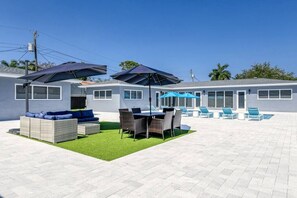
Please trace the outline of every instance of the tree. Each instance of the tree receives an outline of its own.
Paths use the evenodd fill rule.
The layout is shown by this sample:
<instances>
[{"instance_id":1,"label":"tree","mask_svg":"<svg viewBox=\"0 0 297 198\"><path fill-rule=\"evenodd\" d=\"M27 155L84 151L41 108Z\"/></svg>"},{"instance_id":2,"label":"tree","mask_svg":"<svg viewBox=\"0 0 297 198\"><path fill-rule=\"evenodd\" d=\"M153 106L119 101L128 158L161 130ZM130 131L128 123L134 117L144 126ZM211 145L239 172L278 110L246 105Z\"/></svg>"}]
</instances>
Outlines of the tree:
<instances>
[{"instance_id":1,"label":"tree","mask_svg":"<svg viewBox=\"0 0 297 198\"><path fill-rule=\"evenodd\" d=\"M126 61L124 61L119 64L119 65L122 69L123 70L127 70L135 67L140 65L140 64L134 61L128 60Z\"/></svg>"},{"instance_id":2,"label":"tree","mask_svg":"<svg viewBox=\"0 0 297 198\"><path fill-rule=\"evenodd\" d=\"M277 79L282 80L297 80L297 77L293 75L295 74L292 72L287 72L277 66L271 66L269 62L264 62L263 64L259 63L252 65L250 69L243 70L241 73L235 75L235 79L240 79L259 78Z\"/></svg>"},{"instance_id":3,"label":"tree","mask_svg":"<svg viewBox=\"0 0 297 198\"><path fill-rule=\"evenodd\" d=\"M35 71L36 71L36 68L35 61L25 60L16 61L18 60L12 60L9 62L5 61L7 60L2 60L1 62L1 66L2 65L9 67L16 67L20 69L25 69L26 65L27 62L28 66L28 70ZM46 63L40 63L38 66L39 68L44 69L54 66L54 63L48 62Z\"/></svg>"},{"instance_id":4,"label":"tree","mask_svg":"<svg viewBox=\"0 0 297 198\"><path fill-rule=\"evenodd\" d=\"M8 62L4 60L3 61L2 59L1 64L8 67L18 67L19 66L19 62L15 60L10 60L12 61Z\"/></svg>"},{"instance_id":5,"label":"tree","mask_svg":"<svg viewBox=\"0 0 297 198\"><path fill-rule=\"evenodd\" d=\"M231 75L230 71L226 70L229 66L228 64L221 65L219 62L217 65L217 68L213 69L211 73L209 73L209 77L210 77L212 81L217 80L229 80L231 79Z\"/></svg>"}]
</instances>

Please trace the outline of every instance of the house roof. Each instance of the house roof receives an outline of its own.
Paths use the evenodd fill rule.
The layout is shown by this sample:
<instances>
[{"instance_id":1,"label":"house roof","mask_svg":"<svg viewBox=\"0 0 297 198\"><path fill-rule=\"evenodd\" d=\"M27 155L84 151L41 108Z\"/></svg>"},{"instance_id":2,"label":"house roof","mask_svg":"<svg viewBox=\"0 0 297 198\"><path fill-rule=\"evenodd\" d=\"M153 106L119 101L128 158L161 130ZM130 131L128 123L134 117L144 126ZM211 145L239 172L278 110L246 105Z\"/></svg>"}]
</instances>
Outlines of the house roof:
<instances>
[{"instance_id":1,"label":"house roof","mask_svg":"<svg viewBox=\"0 0 297 198\"><path fill-rule=\"evenodd\" d=\"M201 88L209 88L230 87L244 87L251 86L249 87L256 86L272 86L293 85L297 85L297 81L285 80L268 79L262 78L255 78L253 79L247 79L225 80L212 81L190 82L182 82L178 84L174 84L165 86L158 86L158 88L167 89L182 89ZM138 85L130 84L120 81L115 80L111 80L109 81L105 81L96 83L91 85L87 85L81 86L80 87L88 88L89 87L97 87L118 86L125 86L140 87L144 87Z\"/></svg>"},{"instance_id":2,"label":"house roof","mask_svg":"<svg viewBox=\"0 0 297 198\"><path fill-rule=\"evenodd\" d=\"M11 67L7 67L7 66L0 65L0 77L4 77L17 78L22 76L25 75L25 70L23 69ZM63 82L77 83L81 83L81 80L73 79L69 79L71 80L66 80ZM33 71L28 71L28 73L33 73Z\"/></svg>"},{"instance_id":3,"label":"house roof","mask_svg":"<svg viewBox=\"0 0 297 198\"><path fill-rule=\"evenodd\" d=\"M0 65L0 74L6 74L15 75L15 77L22 76L20 75L25 75L25 70L23 69L11 67L7 67L7 66ZM30 71L29 72L30 74Z\"/></svg>"},{"instance_id":4,"label":"house roof","mask_svg":"<svg viewBox=\"0 0 297 198\"><path fill-rule=\"evenodd\" d=\"M198 87L217 87L236 86L246 86L257 85L255 86L262 85L269 85L288 84L296 84L297 86L297 81L287 80L268 79L264 78L255 78L251 79L245 79L225 80L211 81L191 82L184 82L174 85L169 85L169 87L175 88L179 88Z\"/></svg>"}]
</instances>

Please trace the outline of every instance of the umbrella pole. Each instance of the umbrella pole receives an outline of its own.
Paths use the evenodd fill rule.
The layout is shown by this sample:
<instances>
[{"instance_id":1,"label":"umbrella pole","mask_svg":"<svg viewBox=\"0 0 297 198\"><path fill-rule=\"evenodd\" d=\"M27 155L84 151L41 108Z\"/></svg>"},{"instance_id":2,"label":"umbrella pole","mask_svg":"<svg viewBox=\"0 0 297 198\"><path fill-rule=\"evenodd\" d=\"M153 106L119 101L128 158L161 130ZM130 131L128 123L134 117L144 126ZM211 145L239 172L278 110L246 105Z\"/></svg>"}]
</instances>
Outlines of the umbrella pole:
<instances>
[{"instance_id":1,"label":"umbrella pole","mask_svg":"<svg viewBox=\"0 0 297 198\"><path fill-rule=\"evenodd\" d=\"M149 73L149 98L150 112L150 116L151 114L151 84L150 79L151 77Z\"/></svg>"},{"instance_id":2,"label":"umbrella pole","mask_svg":"<svg viewBox=\"0 0 297 198\"><path fill-rule=\"evenodd\" d=\"M28 80L26 80L25 93L25 111L28 112L29 112L29 85ZM28 62L26 61L25 71L25 75L28 75Z\"/></svg>"}]
</instances>

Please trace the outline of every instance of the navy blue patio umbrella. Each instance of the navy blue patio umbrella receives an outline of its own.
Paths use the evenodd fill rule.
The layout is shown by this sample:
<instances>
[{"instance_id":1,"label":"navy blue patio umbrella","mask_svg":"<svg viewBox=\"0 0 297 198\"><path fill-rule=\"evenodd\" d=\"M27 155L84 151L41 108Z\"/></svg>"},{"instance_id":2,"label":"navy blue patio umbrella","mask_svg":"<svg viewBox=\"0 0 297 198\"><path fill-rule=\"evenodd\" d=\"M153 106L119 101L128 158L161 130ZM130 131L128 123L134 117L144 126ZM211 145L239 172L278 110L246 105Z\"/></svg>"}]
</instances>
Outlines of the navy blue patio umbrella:
<instances>
[{"instance_id":1,"label":"navy blue patio umbrella","mask_svg":"<svg viewBox=\"0 0 297 198\"><path fill-rule=\"evenodd\" d=\"M106 74L107 69L107 65L99 65L83 63L69 62L60 65L32 73L20 77L18 78L23 79L27 81L23 85L23 87L26 87L26 109L27 113L29 111L28 86L29 86L31 82L29 81L36 81L44 83L47 83L59 81L71 79L75 79L85 77L100 75Z\"/></svg>"},{"instance_id":2,"label":"navy blue patio umbrella","mask_svg":"<svg viewBox=\"0 0 297 198\"><path fill-rule=\"evenodd\" d=\"M150 115L151 113L151 86L159 86L180 83L182 80L172 74L155 69L147 66L141 65L140 65L131 69L119 72L115 74L111 75L112 78L118 80L126 82L132 84L142 85L145 86L149 86L149 95Z\"/></svg>"},{"instance_id":3,"label":"navy blue patio umbrella","mask_svg":"<svg viewBox=\"0 0 297 198\"><path fill-rule=\"evenodd\" d=\"M23 79L31 81L36 81L46 83L54 82L64 80L81 78L82 77L86 77L106 74L107 69L107 65L99 65L83 63L69 62L56 66L36 72L20 77L20 79Z\"/></svg>"}]
</instances>

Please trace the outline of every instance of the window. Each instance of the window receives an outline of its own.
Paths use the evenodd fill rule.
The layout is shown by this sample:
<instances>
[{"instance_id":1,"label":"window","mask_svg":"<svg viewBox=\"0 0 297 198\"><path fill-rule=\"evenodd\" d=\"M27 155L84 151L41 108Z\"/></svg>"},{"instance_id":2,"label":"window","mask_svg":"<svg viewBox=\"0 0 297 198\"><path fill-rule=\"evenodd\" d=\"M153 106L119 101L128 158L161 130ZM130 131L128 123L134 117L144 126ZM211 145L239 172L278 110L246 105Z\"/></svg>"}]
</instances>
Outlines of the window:
<instances>
[{"instance_id":1,"label":"window","mask_svg":"<svg viewBox=\"0 0 297 198\"><path fill-rule=\"evenodd\" d=\"M93 96L94 100L108 100L112 99L112 91L110 90L96 90L93 92Z\"/></svg>"},{"instance_id":2,"label":"window","mask_svg":"<svg viewBox=\"0 0 297 198\"><path fill-rule=\"evenodd\" d=\"M155 105L157 108L160 107L159 104L160 93L158 92L156 92L155 95Z\"/></svg>"},{"instance_id":3,"label":"window","mask_svg":"<svg viewBox=\"0 0 297 198\"><path fill-rule=\"evenodd\" d=\"M142 98L143 92L140 90L124 90L124 99L131 100L141 100Z\"/></svg>"},{"instance_id":4,"label":"window","mask_svg":"<svg viewBox=\"0 0 297 198\"><path fill-rule=\"evenodd\" d=\"M25 91L26 87L25 89L22 85L16 85L16 99L24 99L26 98ZM29 92L28 96L29 94L29 99L32 99L32 86L29 86Z\"/></svg>"},{"instance_id":5,"label":"window","mask_svg":"<svg viewBox=\"0 0 297 198\"><path fill-rule=\"evenodd\" d=\"M281 100L292 99L292 90L290 89L272 89L268 90L258 90L258 99L263 100Z\"/></svg>"},{"instance_id":6,"label":"window","mask_svg":"<svg viewBox=\"0 0 297 198\"><path fill-rule=\"evenodd\" d=\"M36 99L47 99L47 87L39 86L34 86L33 89L33 98Z\"/></svg>"},{"instance_id":7,"label":"window","mask_svg":"<svg viewBox=\"0 0 297 198\"><path fill-rule=\"evenodd\" d=\"M224 91L220 91L216 92L216 107L219 108L224 107Z\"/></svg>"},{"instance_id":8,"label":"window","mask_svg":"<svg viewBox=\"0 0 297 198\"><path fill-rule=\"evenodd\" d=\"M208 107L215 107L215 92L208 92Z\"/></svg>"},{"instance_id":9,"label":"window","mask_svg":"<svg viewBox=\"0 0 297 198\"><path fill-rule=\"evenodd\" d=\"M191 98L186 98L186 107L193 107L193 99ZM188 92L188 93L193 94L192 92Z\"/></svg>"},{"instance_id":10,"label":"window","mask_svg":"<svg viewBox=\"0 0 297 198\"><path fill-rule=\"evenodd\" d=\"M258 91L258 97L261 99L268 99L268 90L260 90L262 91Z\"/></svg>"},{"instance_id":11,"label":"window","mask_svg":"<svg viewBox=\"0 0 297 198\"><path fill-rule=\"evenodd\" d=\"M280 97L283 99L291 99L292 97L292 90L281 90L280 93Z\"/></svg>"},{"instance_id":12,"label":"window","mask_svg":"<svg viewBox=\"0 0 297 198\"><path fill-rule=\"evenodd\" d=\"M61 89L61 87L55 86L46 86L33 85L29 86L29 99L38 100L60 100L62 99L61 94L62 94ZM25 98L25 89L27 88L23 88L23 85L16 85L15 88L15 99L18 100L24 100Z\"/></svg>"},{"instance_id":13,"label":"window","mask_svg":"<svg viewBox=\"0 0 297 198\"><path fill-rule=\"evenodd\" d=\"M201 101L201 92L195 92L195 96L199 97L200 98L196 98L195 101L195 107L200 107Z\"/></svg>"},{"instance_id":14,"label":"window","mask_svg":"<svg viewBox=\"0 0 297 198\"><path fill-rule=\"evenodd\" d=\"M208 92L208 107L220 108L224 107L228 107L233 108L233 91L210 91L212 92Z\"/></svg>"},{"instance_id":15,"label":"window","mask_svg":"<svg viewBox=\"0 0 297 198\"><path fill-rule=\"evenodd\" d=\"M136 91L131 91L131 99L136 99L137 98L136 95Z\"/></svg>"},{"instance_id":16,"label":"window","mask_svg":"<svg viewBox=\"0 0 297 198\"><path fill-rule=\"evenodd\" d=\"M61 92L60 94L60 88L58 87L48 87L48 99L60 99Z\"/></svg>"},{"instance_id":17,"label":"window","mask_svg":"<svg viewBox=\"0 0 297 198\"><path fill-rule=\"evenodd\" d=\"M183 107L185 107L185 98L179 98L178 106ZM184 92L179 92L179 94L184 94Z\"/></svg>"},{"instance_id":18,"label":"window","mask_svg":"<svg viewBox=\"0 0 297 198\"><path fill-rule=\"evenodd\" d=\"M269 90L269 98L272 98L279 99L280 95L279 97L279 90Z\"/></svg>"},{"instance_id":19,"label":"window","mask_svg":"<svg viewBox=\"0 0 297 198\"><path fill-rule=\"evenodd\" d=\"M233 108L233 91L225 91L225 107Z\"/></svg>"},{"instance_id":20,"label":"window","mask_svg":"<svg viewBox=\"0 0 297 198\"><path fill-rule=\"evenodd\" d=\"M126 90L124 92L124 99L130 99L131 97L131 92Z\"/></svg>"},{"instance_id":21,"label":"window","mask_svg":"<svg viewBox=\"0 0 297 198\"><path fill-rule=\"evenodd\" d=\"M105 91L99 91L99 99L105 99L105 95L107 95L105 93L107 92Z\"/></svg>"},{"instance_id":22,"label":"window","mask_svg":"<svg viewBox=\"0 0 297 198\"><path fill-rule=\"evenodd\" d=\"M112 99L112 91L111 90L107 90L106 93L106 99Z\"/></svg>"}]
</instances>

